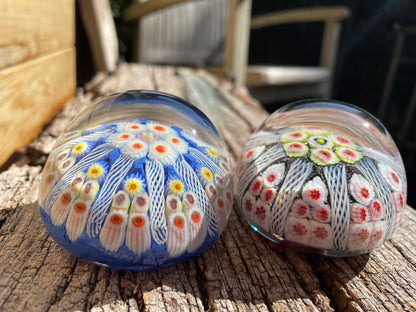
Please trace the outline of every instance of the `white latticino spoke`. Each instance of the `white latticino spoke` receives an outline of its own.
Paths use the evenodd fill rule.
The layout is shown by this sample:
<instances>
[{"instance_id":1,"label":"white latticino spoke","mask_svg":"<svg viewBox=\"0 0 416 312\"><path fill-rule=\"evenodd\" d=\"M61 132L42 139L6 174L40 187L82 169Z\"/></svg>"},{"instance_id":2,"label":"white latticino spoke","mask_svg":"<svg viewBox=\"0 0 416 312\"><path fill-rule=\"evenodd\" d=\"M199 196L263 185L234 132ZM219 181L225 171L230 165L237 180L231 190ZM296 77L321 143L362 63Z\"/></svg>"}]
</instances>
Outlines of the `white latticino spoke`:
<instances>
[{"instance_id":1,"label":"white latticino spoke","mask_svg":"<svg viewBox=\"0 0 416 312\"><path fill-rule=\"evenodd\" d=\"M265 146L271 144L273 144L279 141L279 135L272 133L269 134L261 135L251 138L247 143L245 147L245 150L249 150L255 147L264 145Z\"/></svg>"},{"instance_id":2,"label":"white latticino spoke","mask_svg":"<svg viewBox=\"0 0 416 312\"><path fill-rule=\"evenodd\" d=\"M241 207L243 197L248 187L255 177L257 177L260 173L260 172L273 163L278 161L284 157L285 157L285 153L282 147L278 143L267 150L248 166L244 172L239 180L237 187L238 193L236 194L237 202Z\"/></svg>"},{"instance_id":3,"label":"white latticino spoke","mask_svg":"<svg viewBox=\"0 0 416 312\"><path fill-rule=\"evenodd\" d=\"M348 182L346 174L346 169L344 165L335 165L331 166L326 166L322 168L326 179L330 197L330 203L332 212L331 221L331 229L333 233L333 245L335 249L342 250L346 249L347 239L349 230L350 216L350 211L348 189Z\"/></svg>"},{"instance_id":4,"label":"white latticino spoke","mask_svg":"<svg viewBox=\"0 0 416 312\"><path fill-rule=\"evenodd\" d=\"M395 170L402 180L403 181L407 180L406 179L406 175L403 169L403 167L396 162L395 159L382 153L369 148L362 147L362 151L364 156L370 159L376 159L381 163L389 166Z\"/></svg>"},{"instance_id":5,"label":"white latticino spoke","mask_svg":"<svg viewBox=\"0 0 416 312\"><path fill-rule=\"evenodd\" d=\"M299 158L292 162L274 202L271 213L271 218L270 227L273 233L283 237L284 222L288 215L293 202L295 198L298 194L303 184L312 171L313 164L310 162Z\"/></svg>"},{"instance_id":6,"label":"white latticino spoke","mask_svg":"<svg viewBox=\"0 0 416 312\"><path fill-rule=\"evenodd\" d=\"M66 172L60 180L54 187L51 191L46 201L45 207L52 207L52 203L54 203L57 199L61 193L62 189L68 187L75 174L80 171L84 171L97 161L103 158L107 155L113 150L109 144L102 144L97 147L89 153L85 157Z\"/></svg>"},{"instance_id":7,"label":"white latticino spoke","mask_svg":"<svg viewBox=\"0 0 416 312\"><path fill-rule=\"evenodd\" d=\"M224 179L226 175L222 169L218 166L210 159L200 151L196 149L192 148L189 148L189 154L196 160L200 163L207 167L209 169L215 174Z\"/></svg>"},{"instance_id":8,"label":"white latticino spoke","mask_svg":"<svg viewBox=\"0 0 416 312\"><path fill-rule=\"evenodd\" d=\"M100 139L105 138L109 136L113 133L115 132L115 130L111 128L112 129L108 129L101 131L100 131L87 135L74 138L63 144L56 150L55 154L59 153L59 151L61 151L67 148L72 148L76 145L83 142L90 142L97 141Z\"/></svg>"},{"instance_id":9,"label":"white latticino spoke","mask_svg":"<svg viewBox=\"0 0 416 312\"><path fill-rule=\"evenodd\" d=\"M387 223L386 240L389 239L392 234L394 228L396 216L396 212L391 192L387 184L384 180L373 161L367 158L365 158L356 164L357 169L361 172L364 177L373 185L376 195L382 202L383 214L385 216Z\"/></svg>"},{"instance_id":10,"label":"white latticino spoke","mask_svg":"<svg viewBox=\"0 0 416 312\"><path fill-rule=\"evenodd\" d=\"M112 201L120 184L133 165L134 159L127 157L123 155L119 155L121 156L115 160L107 176L107 178L104 182L97 198L93 204L90 215L87 222L87 231L90 236L94 237L98 236L106 217Z\"/></svg>"},{"instance_id":11,"label":"white latticino spoke","mask_svg":"<svg viewBox=\"0 0 416 312\"><path fill-rule=\"evenodd\" d=\"M210 236L215 237L218 232L218 222L219 224L218 214L214 210L214 206L210 203L209 199L196 174L193 170L191 166L185 161L183 157L179 157L175 164L174 168L185 184L191 191L195 193L198 200L198 204L206 216L208 223L208 231Z\"/></svg>"}]
</instances>

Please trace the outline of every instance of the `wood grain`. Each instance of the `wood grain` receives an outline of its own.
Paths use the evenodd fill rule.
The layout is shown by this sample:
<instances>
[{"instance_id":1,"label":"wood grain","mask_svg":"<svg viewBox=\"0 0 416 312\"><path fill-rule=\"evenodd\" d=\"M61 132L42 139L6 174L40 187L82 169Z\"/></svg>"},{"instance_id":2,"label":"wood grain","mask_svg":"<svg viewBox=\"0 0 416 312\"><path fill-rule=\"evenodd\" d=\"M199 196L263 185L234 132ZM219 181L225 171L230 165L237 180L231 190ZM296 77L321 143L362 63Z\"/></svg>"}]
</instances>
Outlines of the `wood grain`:
<instances>
[{"instance_id":1,"label":"wood grain","mask_svg":"<svg viewBox=\"0 0 416 312\"><path fill-rule=\"evenodd\" d=\"M46 53L68 48L73 47L75 40L75 0L46 0L38 1L14 0L12 1L0 1L0 69L8 66L13 65Z\"/></svg>"},{"instance_id":2,"label":"wood grain","mask_svg":"<svg viewBox=\"0 0 416 312\"><path fill-rule=\"evenodd\" d=\"M71 48L42 56L21 64L0 70L0 144L2 148L0 155L0 164L5 162L14 151L26 145L38 135L45 124L49 122L64 105L73 99L76 90L75 77L75 49Z\"/></svg>"},{"instance_id":3,"label":"wood grain","mask_svg":"<svg viewBox=\"0 0 416 312\"><path fill-rule=\"evenodd\" d=\"M411 207L407 207L402 225L392 239L368 255L346 258L335 258L297 253L270 242L252 230L243 219L235 206L228 226L221 237L203 253L189 261L156 271L126 272L100 268L76 259L58 246L49 236L43 226L38 212L37 191L41 166L24 164L20 166L14 165L0 175L0 311L15 311L229 311L416 311L416 235L413 229L416 225L416 213ZM205 73L167 67L151 67L134 64L123 64L115 73L94 89L96 93L79 95L73 105L65 108L31 145L33 149L39 149L42 154L48 151L51 142L74 114L104 92L117 92L132 88L168 91L194 101L199 108L214 118L235 161L243 142L257 126L253 118L249 123L250 114L242 111L245 106L252 115L265 116L265 111L253 101L246 102L228 92L227 84L216 83ZM216 100L204 100L200 94L214 96ZM216 111L211 105L224 106ZM229 98L234 104L230 105Z\"/></svg>"},{"instance_id":4,"label":"wood grain","mask_svg":"<svg viewBox=\"0 0 416 312\"><path fill-rule=\"evenodd\" d=\"M117 34L112 14L109 0L81 0L79 4L82 20L87 32L93 55L95 66L97 71L112 72L115 70L118 60L119 55Z\"/></svg>"},{"instance_id":5,"label":"wood grain","mask_svg":"<svg viewBox=\"0 0 416 312\"><path fill-rule=\"evenodd\" d=\"M341 6L334 6L332 7L320 7L304 8L281 11L274 12L268 13L261 15L255 16L251 21L251 29L255 29L265 27L282 24L293 23L300 23L321 21L328 20L334 20L332 21L342 20L346 18L351 14L348 8Z\"/></svg>"}]
</instances>

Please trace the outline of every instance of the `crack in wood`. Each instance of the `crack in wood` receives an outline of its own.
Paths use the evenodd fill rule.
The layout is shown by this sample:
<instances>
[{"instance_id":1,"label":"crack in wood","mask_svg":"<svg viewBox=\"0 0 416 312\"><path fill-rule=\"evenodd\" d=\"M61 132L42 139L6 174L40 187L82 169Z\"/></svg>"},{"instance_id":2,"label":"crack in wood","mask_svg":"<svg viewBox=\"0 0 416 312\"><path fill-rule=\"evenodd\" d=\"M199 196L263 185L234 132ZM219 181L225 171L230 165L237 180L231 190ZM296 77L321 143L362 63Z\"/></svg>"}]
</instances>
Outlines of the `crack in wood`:
<instances>
[{"instance_id":1,"label":"crack in wood","mask_svg":"<svg viewBox=\"0 0 416 312\"><path fill-rule=\"evenodd\" d=\"M208 288L206 284L206 280L202 277L204 277L206 273L205 272L206 269L205 264L203 261L197 261L200 259L196 259L194 260L190 260L195 263L196 271L195 278L196 276L197 285L198 283L200 293L202 298L201 299L204 311L208 311L210 306L210 299L208 293ZM197 257L200 258L200 256Z\"/></svg>"}]
</instances>

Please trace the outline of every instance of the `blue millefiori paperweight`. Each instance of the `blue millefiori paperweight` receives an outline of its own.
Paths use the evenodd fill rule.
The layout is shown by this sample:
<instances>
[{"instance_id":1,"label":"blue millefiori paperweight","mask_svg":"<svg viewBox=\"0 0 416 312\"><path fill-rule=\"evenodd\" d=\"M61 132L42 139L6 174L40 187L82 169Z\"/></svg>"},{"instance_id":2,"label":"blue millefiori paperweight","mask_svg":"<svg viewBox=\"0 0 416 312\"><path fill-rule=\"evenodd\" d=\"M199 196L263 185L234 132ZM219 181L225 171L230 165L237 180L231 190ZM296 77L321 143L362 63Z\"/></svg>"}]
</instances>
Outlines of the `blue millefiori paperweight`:
<instances>
[{"instance_id":1,"label":"blue millefiori paperweight","mask_svg":"<svg viewBox=\"0 0 416 312\"><path fill-rule=\"evenodd\" d=\"M54 240L71 253L86 261L115 269L128 270L138 270L155 269L186 260L207 248L224 230L232 208L233 192L230 174L229 158L223 142L213 124L202 112L182 99L160 92L135 90L103 97L81 112L71 123L58 139L50 155L42 173L39 198L41 216L46 228Z\"/></svg>"}]
</instances>

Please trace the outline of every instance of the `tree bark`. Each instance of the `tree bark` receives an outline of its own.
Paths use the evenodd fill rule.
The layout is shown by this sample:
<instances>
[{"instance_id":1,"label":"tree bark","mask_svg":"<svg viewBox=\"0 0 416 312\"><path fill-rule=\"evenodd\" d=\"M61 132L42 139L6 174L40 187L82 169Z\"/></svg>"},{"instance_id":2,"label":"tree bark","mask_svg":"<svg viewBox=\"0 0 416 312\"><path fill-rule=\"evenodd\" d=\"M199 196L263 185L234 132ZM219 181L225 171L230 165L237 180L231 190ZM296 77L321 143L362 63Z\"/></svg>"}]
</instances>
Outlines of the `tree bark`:
<instances>
[{"instance_id":1,"label":"tree bark","mask_svg":"<svg viewBox=\"0 0 416 312\"><path fill-rule=\"evenodd\" d=\"M47 233L40 218L37 191L42 167L57 137L71 118L83 107L101 95L133 89L154 89L171 93L187 99L207 114L219 129L235 163L244 144L250 135L267 115L258 103L239 90L233 90L228 83L220 83L204 72L178 68L152 67L123 63L116 72L77 97L72 105L65 108L44 130L40 136L15 157L14 164L0 174L0 311L9 311L232 311L416 311L416 235L414 229L416 225L416 212L411 208L407 207L402 225L394 236L380 248L367 255L345 258L334 258L298 253L271 242L254 232L243 219L235 206L229 223L223 234L213 245L196 257L186 262L155 271L127 272L102 268L77 259L58 246Z\"/></svg>"}]
</instances>

